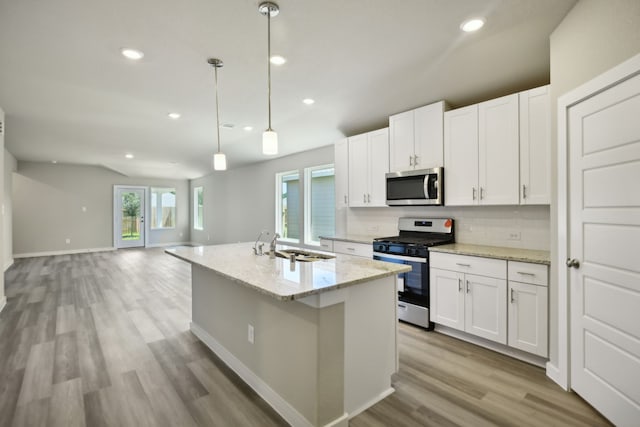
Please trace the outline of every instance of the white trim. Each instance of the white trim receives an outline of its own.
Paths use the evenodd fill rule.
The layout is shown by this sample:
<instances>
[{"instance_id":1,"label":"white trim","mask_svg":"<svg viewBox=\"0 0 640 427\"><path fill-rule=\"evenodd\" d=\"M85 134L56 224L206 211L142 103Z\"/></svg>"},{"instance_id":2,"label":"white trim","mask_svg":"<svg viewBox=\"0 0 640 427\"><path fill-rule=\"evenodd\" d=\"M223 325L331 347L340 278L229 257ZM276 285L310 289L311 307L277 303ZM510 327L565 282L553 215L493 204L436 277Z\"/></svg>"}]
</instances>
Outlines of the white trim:
<instances>
[{"instance_id":1,"label":"white trim","mask_svg":"<svg viewBox=\"0 0 640 427\"><path fill-rule=\"evenodd\" d=\"M14 263L14 258L10 258L5 264L4 269L5 273Z\"/></svg>"},{"instance_id":2,"label":"white trim","mask_svg":"<svg viewBox=\"0 0 640 427\"><path fill-rule=\"evenodd\" d=\"M0 312L2 312L2 311L6 305L7 301L7 300L6 296L2 296L4 297L0 298Z\"/></svg>"},{"instance_id":3,"label":"white trim","mask_svg":"<svg viewBox=\"0 0 640 427\"><path fill-rule=\"evenodd\" d=\"M380 394L354 410L347 415L349 419L353 418L387 397L395 392L395 390L393 387L389 387L389 388L381 393Z\"/></svg>"},{"instance_id":4,"label":"white trim","mask_svg":"<svg viewBox=\"0 0 640 427\"><path fill-rule=\"evenodd\" d=\"M570 107L608 89L612 86L635 75L640 73L640 53L594 78L588 82L572 90L558 98L557 123L558 130L557 141L557 220L558 226L557 249L558 319L558 360L554 370L547 368L547 375L562 387L568 390L570 386L570 343L569 305L570 299L568 280L568 273L564 265L569 256L568 224L569 220L568 211L568 157L567 112Z\"/></svg>"},{"instance_id":5,"label":"white trim","mask_svg":"<svg viewBox=\"0 0 640 427\"><path fill-rule=\"evenodd\" d=\"M202 328L193 322L191 322L190 327L191 331L229 367L279 414L292 426L309 427L313 425L301 414L267 384L238 359L213 337ZM333 420L329 425L331 425L337 420ZM343 415L338 419L342 419Z\"/></svg>"},{"instance_id":6,"label":"white trim","mask_svg":"<svg viewBox=\"0 0 640 427\"><path fill-rule=\"evenodd\" d=\"M89 253L98 252L113 251L117 249L114 247L106 247L102 248L92 248L69 250L49 251L17 254L14 254L14 258L27 258L47 256L66 255L72 254Z\"/></svg>"},{"instance_id":7,"label":"white trim","mask_svg":"<svg viewBox=\"0 0 640 427\"><path fill-rule=\"evenodd\" d=\"M534 365L540 367L544 368L547 361L545 358L496 342L461 331L447 326L436 324L434 330L439 333L472 343L477 345Z\"/></svg>"},{"instance_id":8,"label":"white trim","mask_svg":"<svg viewBox=\"0 0 640 427\"><path fill-rule=\"evenodd\" d=\"M548 377L559 385L562 386L562 382L561 373L558 367L550 362L547 362L545 368L547 377ZM568 388L567 388L562 387L567 391L569 391Z\"/></svg>"},{"instance_id":9,"label":"white trim","mask_svg":"<svg viewBox=\"0 0 640 427\"><path fill-rule=\"evenodd\" d=\"M191 242L169 242L165 243L158 243L149 244L145 247L147 248L163 247L174 246L192 246Z\"/></svg>"}]
</instances>

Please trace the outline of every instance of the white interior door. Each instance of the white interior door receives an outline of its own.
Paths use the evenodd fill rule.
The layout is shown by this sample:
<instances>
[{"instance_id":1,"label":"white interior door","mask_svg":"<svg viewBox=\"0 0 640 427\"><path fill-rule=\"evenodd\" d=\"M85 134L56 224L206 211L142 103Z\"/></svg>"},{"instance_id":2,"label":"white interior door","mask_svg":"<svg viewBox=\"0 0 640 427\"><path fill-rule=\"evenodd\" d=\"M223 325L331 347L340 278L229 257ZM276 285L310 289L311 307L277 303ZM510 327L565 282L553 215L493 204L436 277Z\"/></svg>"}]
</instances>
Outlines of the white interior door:
<instances>
[{"instance_id":1,"label":"white interior door","mask_svg":"<svg viewBox=\"0 0 640 427\"><path fill-rule=\"evenodd\" d=\"M640 421L640 191L637 187L640 183L640 74L629 78L569 108L568 113L569 169L569 258L567 264L569 271L571 358L571 387L615 424L621 426L637 426Z\"/></svg>"},{"instance_id":2,"label":"white interior door","mask_svg":"<svg viewBox=\"0 0 640 427\"><path fill-rule=\"evenodd\" d=\"M117 248L145 247L145 212L146 189L138 187L124 187L118 186L114 188L114 243Z\"/></svg>"}]
</instances>

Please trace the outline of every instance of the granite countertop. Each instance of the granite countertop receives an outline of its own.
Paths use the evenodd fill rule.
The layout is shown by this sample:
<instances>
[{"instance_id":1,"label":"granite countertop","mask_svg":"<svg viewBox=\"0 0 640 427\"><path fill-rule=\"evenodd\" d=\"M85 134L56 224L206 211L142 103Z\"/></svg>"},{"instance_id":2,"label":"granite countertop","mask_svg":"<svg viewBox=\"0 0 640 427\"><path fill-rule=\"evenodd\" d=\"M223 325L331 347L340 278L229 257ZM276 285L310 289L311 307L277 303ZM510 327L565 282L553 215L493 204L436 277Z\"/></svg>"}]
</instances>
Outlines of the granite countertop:
<instances>
[{"instance_id":1,"label":"granite countertop","mask_svg":"<svg viewBox=\"0 0 640 427\"><path fill-rule=\"evenodd\" d=\"M381 237L379 236L363 235L351 234L342 234L344 235L330 236L319 236L320 239L324 239L338 241L366 244L372 244L375 238Z\"/></svg>"},{"instance_id":2,"label":"granite countertop","mask_svg":"<svg viewBox=\"0 0 640 427\"><path fill-rule=\"evenodd\" d=\"M455 243L444 245L429 247L430 252L439 252L482 257L541 264L550 265L550 251L534 250L514 248Z\"/></svg>"},{"instance_id":3,"label":"granite countertop","mask_svg":"<svg viewBox=\"0 0 640 427\"><path fill-rule=\"evenodd\" d=\"M207 246L168 248L165 252L180 259L213 271L234 281L280 300L295 300L311 295L333 290L384 277L410 271L411 267L406 265L383 262L350 255L335 254L335 258L311 262L295 262L292 269L289 259L279 258L271 259L268 255L256 256L253 251L253 242ZM277 245L277 251L293 247Z\"/></svg>"}]
</instances>

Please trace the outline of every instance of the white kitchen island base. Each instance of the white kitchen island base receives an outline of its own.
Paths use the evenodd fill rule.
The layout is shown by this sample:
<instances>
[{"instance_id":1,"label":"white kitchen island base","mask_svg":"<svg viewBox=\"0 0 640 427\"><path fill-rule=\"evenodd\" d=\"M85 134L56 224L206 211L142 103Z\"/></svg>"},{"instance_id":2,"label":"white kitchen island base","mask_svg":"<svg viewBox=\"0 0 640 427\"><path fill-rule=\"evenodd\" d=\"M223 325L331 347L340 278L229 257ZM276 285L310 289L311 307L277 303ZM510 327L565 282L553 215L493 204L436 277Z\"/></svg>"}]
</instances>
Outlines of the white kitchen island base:
<instances>
[{"instance_id":1,"label":"white kitchen island base","mask_svg":"<svg viewBox=\"0 0 640 427\"><path fill-rule=\"evenodd\" d=\"M292 426L347 426L350 418L392 393L391 376L397 369L397 337L395 276L391 275L290 300L282 300L239 284L236 280L196 264L192 264L193 310L192 332L201 340L266 401Z\"/></svg>"}]
</instances>

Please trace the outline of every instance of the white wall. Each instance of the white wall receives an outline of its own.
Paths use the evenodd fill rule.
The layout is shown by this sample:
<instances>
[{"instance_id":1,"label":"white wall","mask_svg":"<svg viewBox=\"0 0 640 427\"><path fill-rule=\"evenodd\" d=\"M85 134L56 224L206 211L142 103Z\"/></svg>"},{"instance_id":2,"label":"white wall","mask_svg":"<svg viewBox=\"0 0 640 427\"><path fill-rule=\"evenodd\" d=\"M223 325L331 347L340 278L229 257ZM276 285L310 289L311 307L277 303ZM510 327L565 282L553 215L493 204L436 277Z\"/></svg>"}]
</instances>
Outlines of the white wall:
<instances>
[{"instance_id":1,"label":"white wall","mask_svg":"<svg viewBox=\"0 0 640 427\"><path fill-rule=\"evenodd\" d=\"M12 193L13 173L17 171L17 161L13 155L5 149L4 152L4 196L3 207L4 211L3 222L3 240L4 270L8 269L13 264L13 232L12 228L13 224L13 197Z\"/></svg>"},{"instance_id":2,"label":"white wall","mask_svg":"<svg viewBox=\"0 0 640 427\"><path fill-rule=\"evenodd\" d=\"M13 177L13 250L14 256L62 251L73 251L113 247L113 185L133 185L176 188L177 207L176 212L176 229L152 230L149 234L149 245L184 242L189 242L189 207L188 180L153 179L145 178L129 178L102 167L58 164L18 161L18 170ZM67 238L72 239L70 244L65 243ZM86 212L82 212L82 207L86 207Z\"/></svg>"},{"instance_id":3,"label":"white wall","mask_svg":"<svg viewBox=\"0 0 640 427\"><path fill-rule=\"evenodd\" d=\"M555 260L557 256L557 205L555 201L557 194L557 98L640 52L640 0L580 0L550 36L550 68L552 111L552 180L551 233L551 259ZM552 261L551 270L550 297L550 358L552 364L557 365L558 349L558 308L557 304L558 274L565 271L562 265L559 269L556 263Z\"/></svg>"},{"instance_id":4,"label":"white wall","mask_svg":"<svg viewBox=\"0 0 640 427\"><path fill-rule=\"evenodd\" d=\"M5 112L0 108L0 121L3 126L3 131L0 135L0 151L4 156L5 149L4 151L5 119ZM0 311L4 308L6 301L4 285L4 274L2 274L0 278ZM4 260L4 255L3 255L5 243L4 226L4 215L3 216L3 225L0 229L0 260ZM4 214L4 182L0 183L0 204L2 207L0 214ZM1 163L0 161L0 180L4 181L4 157Z\"/></svg>"},{"instance_id":5,"label":"white wall","mask_svg":"<svg viewBox=\"0 0 640 427\"><path fill-rule=\"evenodd\" d=\"M254 241L261 230L265 229L273 231L275 226L275 173L298 169L303 177L303 168L333 163L333 145L222 172L215 172L207 176L190 181L191 192L195 186L204 186L204 231L192 230L191 239L194 243L206 244L225 243L241 241ZM190 223L192 228L194 222L191 218Z\"/></svg>"}]
</instances>

